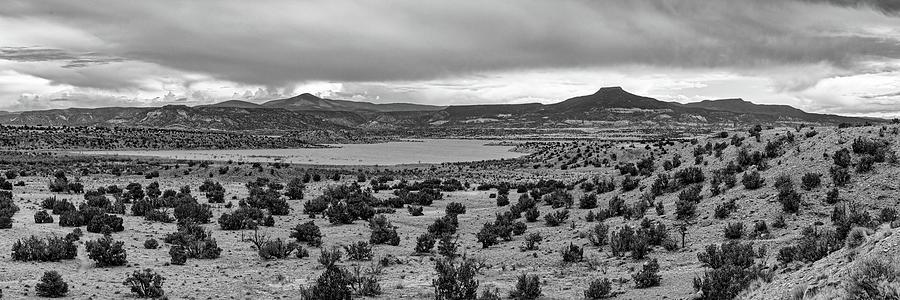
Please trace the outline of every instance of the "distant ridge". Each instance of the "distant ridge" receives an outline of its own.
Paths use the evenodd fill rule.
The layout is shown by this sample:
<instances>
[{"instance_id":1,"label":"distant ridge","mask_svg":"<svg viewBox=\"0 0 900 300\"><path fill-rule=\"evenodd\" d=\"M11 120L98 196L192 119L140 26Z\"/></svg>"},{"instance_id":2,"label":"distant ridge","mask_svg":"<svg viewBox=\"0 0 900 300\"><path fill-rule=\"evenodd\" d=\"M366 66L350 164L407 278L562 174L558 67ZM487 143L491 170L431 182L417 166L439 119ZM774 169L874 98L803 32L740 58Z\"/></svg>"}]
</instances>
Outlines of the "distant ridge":
<instances>
[{"instance_id":1,"label":"distant ridge","mask_svg":"<svg viewBox=\"0 0 900 300\"><path fill-rule=\"evenodd\" d=\"M722 111L726 111L738 113L751 113L775 115L780 115L796 117L802 117L808 113L788 105L771 105L757 104L738 98L731 99L705 100L699 102L687 103L683 106Z\"/></svg>"},{"instance_id":2,"label":"distant ridge","mask_svg":"<svg viewBox=\"0 0 900 300\"><path fill-rule=\"evenodd\" d=\"M411 111L436 111L445 108L441 106L436 106L406 103L392 103L378 104L367 102L340 100L324 99L308 93L305 93L300 95L285 99L273 100L262 104L263 107L272 108L279 108L297 111L361 111L384 112Z\"/></svg>"},{"instance_id":3,"label":"distant ridge","mask_svg":"<svg viewBox=\"0 0 900 300\"><path fill-rule=\"evenodd\" d=\"M138 107L83 109L61 109L0 114L0 124L11 125L128 126L264 131L293 130L421 130L440 127L513 128L555 128L624 126L661 127L728 127L752 124L777 124L790 125L802 123L830 124L880 122L885 120L809 113L787 105L761 105L740 99L707 100L685 104L661 101L653 98L633 94L619 87L605 87L592 94L574 97L552 104L531 103L521 104L461 105L444 107L406 103L379 104L345 100L324 99L308 93L258 104L239 100L231 100L209 105L192 107L172 105L161 107Z\"/></svg>"},{"instance_id":4,"label":"distant ridge","mask_svg":"<svg viewBox=\"0 0 900 300\"><path fill-rule=\"evenodd\" d=\"M249 102L240 100L229 100L214 104L197 106L200 107L223 107L244 108L262 108L263 106L259 104Z\"/></svg>"}]
</instances>

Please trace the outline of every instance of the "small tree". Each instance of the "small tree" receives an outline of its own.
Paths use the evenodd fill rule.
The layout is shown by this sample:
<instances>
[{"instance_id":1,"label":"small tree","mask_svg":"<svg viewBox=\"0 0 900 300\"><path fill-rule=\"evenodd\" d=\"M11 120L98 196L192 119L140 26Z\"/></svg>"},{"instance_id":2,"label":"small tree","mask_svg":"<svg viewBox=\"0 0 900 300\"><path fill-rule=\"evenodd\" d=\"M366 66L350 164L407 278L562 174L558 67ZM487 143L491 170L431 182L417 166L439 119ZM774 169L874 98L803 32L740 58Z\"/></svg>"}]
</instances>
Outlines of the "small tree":
<instances>
[{"instance_id":1,"label":"small tree","mask_svg":"<svg viewBox=\"0 0 900 300\"><path fill-rule=\"evenodd\" d=\"M433 235L429 233L424 233L418 237L415 249L415 252L420 254L429 253L434 247L435 243L435 239Z\"/></svg>"},{"instance_id":2,"label":"small tree","mask_svg":"<svg viewBox=\"0 0 900 300\"><path fill-rule=\"evenodd\" d=\"M440 300L467 299L475 299L477 295L477 289L480 283L474 278L477 273L477 268L473 260L464 259L457 264L450 258L438 260L435 265L435 270L438 276L432 281L435 291L435 299Z\"/></svg>"},{"instance_id":3,"label":"small tree","mask_svg":"<svg viewBox=\"0 0 900 300\"><path fill-rule=\"evenodd\" d=\"M516 286L514 290L510 292L510 297L515 299L526 300L536 299L541 296L541 292L540 279L537 275L530 275L526 274L522 274L517 277L517 282Z\"/></svg>"},{"instance_id":4,"label":"small tree","mask_svg":"<svg viewBox=\"0 0 900 300\"><path fill-rule=\"evenodd\" d=\"M68 292L68 285L57 271L46 271L43 275L39 283L35 287L38 296L56 298L65 296Z\"/></svg>"},{"instance_id":5,"label":"small tree","mask_svg":"<svg viewBox=\"0 0 900 300\"><path fill-rule=\"evenodd\" d=\"M750 190L754 190L759 188L764 185L764 179L760 175L758 171L755 170L751 171L745 172L742 178L742 183L746 189Z\"/></svg>"},{"instance_id":6,"label":"small tree","mask_svg":"<svg viewBox=\"0 0 900 300\"><path fill-rule=\"evenodd\" d=\"M300 178L294 177L288 184L284 193L285 196L292 200L298 200L303 199L304 195L305 187L303 180Z\"/></svg>"},{"instance_id":7,"label":"small tree","mask_svg":"<svg viewBox=\"0 0 900 300\"><path fill-rule=\"evenodd\" d=\"M127 261L127 256L126 251L124 248L124 242L113 240L111 236L107 235L95 241L87 241L86 248L89 258L95 261L98 267L123 266Z\"/></svg>"},{"instance_id":8,"label":"small tree","mask_svg":"<svg viewBox=\"0 0 900 300\"><path fill-rule=\"evenodd\" d=\"M596 279L591 282L589 288L583 292L586 299L591 300L602 299L612 296L610 295L611 289L611 283L609 279L605 278L601 279Z\"/></svg>"},{"instance_id":9,"label":"small tree","mask_svg":"<svg viewBox=\"0 0 900 300\"><path fill-rule=\"evenodd\" d=\"M295 226L290 234L290 238L295 238L299 242L306 242L309 246L316 247L320 246L322 242L322 235L320 229L313 221L310 221L305 223L299 224Z\"/></svg>"},{"instance_id":10,"label":"small tree","mask_svg":"<svg viewBox=\"0 0 900 300\"><path fill-rule=\"evenodd\" d=\"M660 285L661 276L658 275L659 267L658 263L656 259L652 259L642 265L642 270L632 275L636 285L636 288L646 288Z\"/></svg>"},{"instance_id":11,"label":"small tree","mask_svg":"<svg viewBox=\"0 0 900 300\"><path fill-rule=\"evenodd\" d=\"M148 268L141 271L134 271L131 275L127 277L123 284L130 287L130 291L138 297L143 298L159 298L164 296L163 283L165 278Z\"/></svg>"}]
</instances>

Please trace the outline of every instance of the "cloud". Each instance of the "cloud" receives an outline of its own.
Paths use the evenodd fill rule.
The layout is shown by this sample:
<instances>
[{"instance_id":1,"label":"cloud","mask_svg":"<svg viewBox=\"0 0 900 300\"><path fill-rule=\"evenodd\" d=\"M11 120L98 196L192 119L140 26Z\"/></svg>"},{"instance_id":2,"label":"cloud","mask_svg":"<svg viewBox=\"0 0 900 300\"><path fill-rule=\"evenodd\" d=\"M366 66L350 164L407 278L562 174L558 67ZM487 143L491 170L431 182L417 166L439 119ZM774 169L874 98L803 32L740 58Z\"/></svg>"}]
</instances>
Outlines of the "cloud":
<instances>
[{"instance_id":1,"label":"cloud","mask_svg":"<svg viewBox=\"0 0 900 300\"><path fill-rule=\"evenodd\" d=\"M60 61L65 62L62 68L76 68L115 62L121 62L125 59L105 56L94 53L72 53L59 49L31 47L0 47L0 59L21 62L39 62Z\"/></svg>"},{"instance_id":2,"label":"cloud","mask_svg":"<svg viewBox=\"0 0 900 300\"><path fill-rule=\"evenodd\" d=\"M883 11L887 13L895 13L900 12L900 1L892 0L806 0L812 2L819 2L832 4L837 5L853 7L867 7L877 9Z\"/></svg>"},{"instance_id":3,"label":"cloud","mask_svg":"<svg viewBox=\"0 0 900 300\"><path fill-rule=\"evenodd\" d=\"M268 2L264 5L247 6L245 1L148 1L137 3L98 1L108 9L99 10L71 1L25 1L13 6L6 14L35 16L84 30L108 43L114 55L243 83L278 86L309 80L348 81L379 81L429 79L480 72L536 68L615 66L633 64L680 67L731 68L824 62L851 69L862 58L875 56L900 57L897 41L849 34L858 26L877 20L885 24L900 26L900 20L869 10L847 9L782 0L737 1L649 0L574 1L449 1L396 0L387 2L343 1Z\"/></svg>"},{"instance_id":4,"label":"cloud","mask_svg":"<svg viewBox=\"0 0 900 300\"><path fill-rule=\"evenodd\" d=\"M557 1L523 0L471 1L403 0L369 1L350 0L268 1L251 4L245 1L94 1L90 4L61 0L35 1L11 0L0 8L0 34L0 69L48 81L35 89L13 95L50 95L64 89L84 96L67 98L75 105L92 92L101 100L139 99L139 103L189 102L206 103L230 98L263 101L305 92L328 96L383 102L407 101L440 104L488 102L526 102L558 100L606 85L621 85L671 100L698 99L736 92L732 97L760 97L759 101L777 101L838 112L856 110L853 106L866 99L855 93L837 100L820 92L822 82L863 75L895 72L897 66L879 63L900 58L900 18L895 0L659 0ZM752 84L754 91L739 84Z\"/></svg>"}]
</instances>

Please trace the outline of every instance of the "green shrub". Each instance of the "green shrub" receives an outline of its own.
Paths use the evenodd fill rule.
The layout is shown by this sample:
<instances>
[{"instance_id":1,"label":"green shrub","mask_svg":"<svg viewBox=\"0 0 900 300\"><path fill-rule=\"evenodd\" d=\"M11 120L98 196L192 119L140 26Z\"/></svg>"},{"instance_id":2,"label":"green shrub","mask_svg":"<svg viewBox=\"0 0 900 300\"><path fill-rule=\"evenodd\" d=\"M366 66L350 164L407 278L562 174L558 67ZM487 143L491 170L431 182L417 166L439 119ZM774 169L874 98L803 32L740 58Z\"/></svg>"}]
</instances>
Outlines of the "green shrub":
<instances>
[{"instance_id":1,"label":"green shrub","mask_svg":"<svg viewBox=\"0 0 900 300\"><path fill-rule=\"evenodd\" d=\"M54 236L43 238L39 238L35 236L31 236L28 238L20 239L13 243L11 258L15 261L39 261L43 262L52 261L57 261L67 259L74 259L77 254L77 247L74 243L74 241L60 237Z\"/></svg>"},{"instance_id":2,"label":"green shrub","mask_svg":"<svg viewBox=\"0 0 900 300\"><path fill-rule=\"evenodd\" d=\"M790 185L786 185L779 188L778 196L778 200L782 205L782 210L787 213L798 213L801 205L801 198L800 194L795 191Z\"/></svg>"},{"instance_id":3,"label":"green shrub","mask_svg":"<svg viewBox=\"0 0 900 300\"><path fill-rule=\"evenodd\" d=\"M764 185L764 179L760 175L758 171L755 170L751 171L745 172L742 178L742 183L746 189L750 190L754 190L760 188Z\"/></svg>"},{"instance_id":4,"label":"green shrub","mask_svg":"<svg viewBox=\"0 0 900 300\"><path fill-rule=\"evenodd\" d=\"M411 216L420 216L424 214L423 211L423 207L421 206L410 205L406 207L408 212Z\"/></svg>"},{"instance_id":5,"label":"green shrub","mask_svg":"<svg viewBox=\"0 0 900 300\"><path fill-rule=\"evenodd\" d=\"M370 237L370 243L375 244L386 244L395 246L399 245L400 239L398 233L397 235L396 227L391 224L384 215L378 215L369 220L369 227L372 231Z\"/></svg>"},{"instance_id":6,"label":"green shrub","mask_svg":"<svg viewBox=\"0 0 900 300\"><path fill-rule=\"evenodd\" d=\"M540 283L540 278L536 275L529 275L526 273L518 276L516 286L514 290L510 292L510 297L514 299L521 300L527 300L536 299L542 295Z\"/></svg>"},{"instance_id":7,"label":"green shrub","mask_svg":"<svg viewBox=\"0 0 900 300\"><path fill-rule=\"evenodd\" d=\"M290 234L290 238L295 238L297 242L304 243L304 242L313 247L317 247L321 246L322 242L322 235L319 227L312 221L307 221L309 222L299 224L293 228Z\"/></svg>"},{"instance_id":8,"label":"green shrub","mask_svg":"<svg viewBox=\"0 0 900 300\"><path fill-rule=\"evenodd\" d=\"M345 245L344 248L347 253L348 258L352 260L372 260L372 245L365 241L359 241L349 245Z\"/></svg>"},{"instance_id":9,"label":"green shrub","mask_svg":"<svg viewBox=\"0 0 900 300\"><path fill-rule=\"evenodd\" d=\"M221 229L226 230L254 229L258 227L258 225L264 222L265 215L263 211L257 208L247 207L241 207L231 213L223 213L218 220Z\"/></svg>"},{"instance_id":10,"label":"green shrub","mask_svg":"<svg viewBox=\"0 0 900 300\"><path fill-rule=\"evenodd\" d=\"M565 209L558 211L547 213L544 218L547 226L553 227L558 226L567 220L569 216L569 211Z\"/></svg>"},{"instance_id":11,"label":"green shrub","mask_svg":"<svg viewBox=\"0 0 900 300\"><path fill-rule=\"evenodd\" d=\"M535 222L539 218L540 214L539 210L535 207L531 207L527 209L526 209L524 213L525 213L525 218L527 222Z\"/></svg>"},{"instance_id":12,"label":"green shrub","mask_svg":"<svg viewBox=\"0 0 900 300\"><path fill-rule=\"evenodd\" d=\"M190 222L192 223L205 224L209 223L212 216L211 206L207 204L199 204L191 197L193 201L183 202L176 206L173 213L176 220L180 223Z\"/></svg>"},{"instance_id":13,"label":"green shrub","mask_svg":"<svg viewBox=\"0 0 900 300\"><path fill-rule=\"evenodd\" d=\"M169 252L171 264L178 265L182 265L186 264L188 258L187 253L184 247L180 245L175 245L171 247Z\"/></svg>"},{"instance_id":14,"label":"green shrub","mask_svg":"<svg viewBox=\"0 0 900 300\"><path fill-rule=\"evenodd\" d=\"M462 204L457 202L452 202L446 205L445 212L447 214L464 214L466 213L466 209L465 205Z\"/></svg>"},{"instance_id":15,"label":"green shrub","mask_svg":"<svg viewBox=\"0 0 900 300\"><path fill-rule=\"evenodd\" d=\"M151 238L146 240L145 239L144 245L143 243L145 249L157 249L159 245L158 241L155 239Z\"/></svg>"},{"instance_id":16,"label":"green shrub","mask_svg":"<svg viewBox=\"0 0 900 300\"><path fill-rule=\"evenodd\" d=\"M825 201L828 204L835 204L840 201L841 201L839 194L839 190L837 188L833 188L827 193Z\"/></svg>"},{"instance_id":17,"label":"green shrub","mask_svg":"<svg viewBox=\"0 0 900 300\"><path fill-rule=\"evenodd\" d=\"M198 224L192 223L183 223L178 225L178 229L175 233L169 234L165 237L165 242L182 247L188 258L209 259L214 259L220 256L222 249L218 247L216 240L212 236L211 231L207 230Z\"/></svg>"},{"instance_id":18,"label":"green shrub","mask_svg":"<svg viewBox=\"0 0 900 300\"><path fill-rule=\"evenodd\" d=\"M658 263L656 259L652 259L642 265L642 268L639 272L632 274L632 277L635 282L636 288L646 288L660 285L661 276L657 274L659 271L659 267Z\"/></svg>"},{"instance_id":19,"label":"green shrub","mask_svg":"<svg viewBox=\"0 0 900 300\"><path fill-rule=\"evenodd\" d=\"M40 210L42 211L37 211L34 216L35 223L41 224L46 223L53 223L54 221L53 217L45 210Z\"/></svg>"},{"instance_id":20,"label":"green shrub","mask_svg":"<svg viewBox=\"0 0 900 300\"><path fill-rule=\"evenodd\" d=\"M439 259L434 266L438 276L432 281L435 291L435 299L474 299L477 295L478 281L474 278L477 273L477 269L474 261L465 259L457 263L450 259Z\"/></svg>"},{"instance_id":21,"label":"green shrub","mask_svg":"<svg viewBox=\"0 0 900 300\"><path fill-rule=\"evenodd\" d=\"M329 265L323 273L319 277L314 285L301 291L301 299L332 299L336 300L351 299L353 291L351 287L353 283L352 275L346 270L335 265Z\"/></svg>"},{"instance_id":22,"label":"green shrub","mask_svg":"<svg viewBox=\"0 0 900 300\"><path fill-rule=\"evenodd\" d=\"M564 246L560 251L564 263L570 263L581 262L583 259L583 251L582 247L577 246L571 243L567 246Z\"/></svg>"},{"instance_id":23,"label":"green shrub","mask_svg":"<svg viewBox=\"0 0 900 300\"><path fill-rule=\"evenodd\" d=\"M88 232L97 233L104 233L119 232L124 231L123 222L122 218L114 215L106 214L101 214L103 215L96 216L91 219L86 228Z\"/></svg>"},{"instance_id":24,"label":"green shrub","mask_svg":"<svg viewBox=\"0 0 900 300\"><path fill-rule=\"evenodd\" d=\"M327 268L333 267L335 264L341 260L342 254L340 250L337 246L334 246L330 249L321 249L320 258L319 256L318 262L323 266Z\"/></svg>"},{"instance_id":25,"label":"green shrub","mask_svg":"<svg viewBox=\"0 0 900 300\"><path fill-rule=\"evenodd\" d=\"M528 251L532 250L538 250L538 245L543 239L540 233L530 233L525 239L524 244L523 242L522 250Z\"/></svg>"},{"instance_id":26,"label":"green shrub","mask_svg":"<svg viewBox=\"0 0 900 300\"><path fill-rule=\"evenodd\" d=\"M816 188L821 185L821 173L813 173L809 172L804 174L801 179L803 188L806 190L811 190Z\"/></svg>"},{"instance_id":27,"label":"green shrub","mask_svg":"<svg viewBox=\"0 0 900 300\"><path fill-rule=\"evenodd\" d=\"M424 233L418 237L415 248L415 252L421 254L430 253L433 248L435 244L435 239L433 235L429 233Z\"/></svg>"},{"instance_id":28,"label":"green shrub","mask_svg":"<svg viewBox=\"0 0 900 300\"><path fill-rule=\"evenodd\" d=\"M107 235L97 240L86 242L86 249L88 253L88 257L96 262L97 267L123 266L127 261L127 254L124 248L124 242L113 240L111 236Z\"/></svg>"},{"instance_id":29,"label":"green shrub","mask_svg":"<svg viewBox=\"0 0 900 300\"><path fill-rule=\"evenodd\" d=\"M288 242L284 241L277 237L275 240L266 240L261 242L256 246L258 254L261 258L266 260L273 259L282 259L287 258L296 250L302 250L297 242Z\"/></svg>"},{"instance_id":30,"label":"green shrub","mask_svg":"<svg viewBox=\"0 0 900 300\"><path fill-rule=\"evenodd\" d=\"M582 196L579 200L579 208L582 209L593 209L597 207L597 198L596 194L592 193L588 194L586 194Z\"/></svg>"},{"instance_id":31,"label":"green shrub","mask_svg":"<svg viewBox=\"0 0 900 300\"><path fill-rule=\"evenodd\" d=\"M451 235L456 233L458 222L456 215L445 215L444 217L437 219L427 228L428 232L436 236Z\"/></svg>"},{"instance_id":32,"label":"green shrub","mask_svg":"<svg viewBox=\"0 0 900 300\"><path fill-rule=\"evenodd\" d=\"M496 203L497 207L501 207L506 206L510 204L509 197L507 194L501 194L497 196Z\"/></svg>"},{"instance_id":33,"label":"green shrub","mask_svg":"<svg viewBox=\"0 0 900 300\"><path fill-rule=\"evenodd\" d=\"M854 300L875 299L896 299L900 293L900 267L900 263L895 256L875 256L857 262L851 271L849 278L845 281L844 288L844 299Z\"/></svg>"},{"instance_id":34,"label":"green shrub","mask_svg":"<svg viewBox=\"0 0 900 300\"><path fill-rule=\"evenodd\" d=\"M851 158L849 149L843 148L834 153L832 157L835 165L844 168L848 167L851 163Z\"/></svg>"},{"instance_id":35,"label":"green shrub","mask_svg":"<svg viewBox=\"0 0 900 300\"><path fill-rule=\"evenodd\" d=\"M591 300L595 300L607 298L613 296L610 294L612 286L610 280L606 278L601 279L596 279L592 280L588 288L584 291L584 295L585 299Z\"/></svg>"},{"instance_id":36,"label":"green shrub","mask_svg":"<svg viewBox=\"0 0 900 300\"><path fill-rule=\"evenodd\" d=\"M850 182L851 178L850 172L845 168L833 166L829 169L833 184L834 182L835 186L843 186Z\"/></svg>"},{"instance_id":37,"label":"green shrub","mask_svg":"<svg viewBox=\"0 0 900 300\"><path fill-rule=\"evenodd\" d=\"M758 279L767 277L762 268L755 260L759 252L754 250L752 244L742 244L738 242L730 242L720 245L709 245L704 252L698 253L698 259L707 269L701 277L694 278L693 283L694 289L700 292L700 299L732 299L753 282Z\"/></svg>"},{"instance_id":38,"label":"green shrub","mask_svg":"<svg viewBox=\"0 0 900 300\"><path fill-rule=\"evenodd\" d=\"M731 223L727 224L724 230L724 234L727 239L739 239L743 236L744 230L744 228L743 223L739 222L734 222L736 223Z\"/></svg>"},{"instance_id":39,"label":"green shrub","mask_svg":"<svg viewBox=\"0 0 900 300\"><path fill-rule=\"evenodd\" d=\"M38 296L54 298L65 296L68 292L68 285L57 271L45 271L39 283L34 286Z\"/></svg>"},{"instance_id":40,"label":"green shrub","mask_svg":"<svg viewBox=\"0 0 900 300\"><path fill-rule=\"evenodd\" d=\"M165 295L163 288L163 285L165 278L148 268L141 271L134 271L131 275L127 277L123 283L124 285L129 287L131 292L140 298L159 298Z\"/></svg>"}]
</instances>

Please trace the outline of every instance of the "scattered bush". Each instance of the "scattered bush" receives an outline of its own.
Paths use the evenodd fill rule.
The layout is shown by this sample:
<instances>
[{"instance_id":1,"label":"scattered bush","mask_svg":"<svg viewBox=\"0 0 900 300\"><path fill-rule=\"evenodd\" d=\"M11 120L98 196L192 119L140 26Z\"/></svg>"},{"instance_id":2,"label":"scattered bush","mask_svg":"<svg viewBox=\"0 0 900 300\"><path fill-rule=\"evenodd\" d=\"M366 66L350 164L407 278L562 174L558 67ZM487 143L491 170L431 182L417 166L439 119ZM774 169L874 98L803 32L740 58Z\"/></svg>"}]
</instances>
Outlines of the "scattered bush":
<instances>
[{"instance_id":1,"label":"scattered bush","mask_svg":"<svg viewBox=\"0 0 900 300\"><path fill-rule=\"evenodd\" d=\"M832 156L834 164L839 167L844 168L849 167L851 163L851 158L849 150L845 148L842 148L834 153Z\"/></svg>"},{"instance_id":2,"label":"scattered bush","mask_svg":"<svg viewBox=\"0 0 900 300\"><path fill-rule=\"evenodd\" d=\"M257 228L258 224L263 223L265 215L264 215L263 211L257 208L247 207L241 207L231 213L223 213L219 218L218 222L223 230L230 230L253 229Z\"/></svg>"},{"instance_id":3,"label":"scattered bush","mask_svg":"<svg viewBox=\"0 0 900 300\"><path fill-rule=\"evenodd\" d=\"M545 221L547 226L553 227L558 226L567 220L569 216L569 211L565 209L553 212L545 214Z\"/></svg>"},{"instance_id":4,"label":"scattered bush","mask_svg":"<svg viewBox=\"0 0 900 300\"><path fill-rule=\"evenodd\" d=\"M396 227L391 224L384 215L378 215L369 221L369 227L372 231L370 238L370 243L375 244L386 244L395 246L399 245L400 239L398 233L397 235Z\"/></svg>"},{"instance_id":5,"label":"scattered bush","mask_svg":"<svg viewBox=\"0 0 900 300\"><path fill-rule=\"evenodd\" d=\"M158 241L155 239L151 238L147 240L143 244L145 249L157 249L159 245Z\"/></svg>"},{"instance_id":6,"label":"scattered bush","mask_svg":"<svg viewBox=\"0 0 900 300\"><path fill-rule=\"evenodd\" d=\"M530 233L528 236L527 235L523 244L522 250L528 251L531 250L538 250L538 244L543 240L542 236L538 233Z\"/></svg>"},{"instance_id":7,"label":"scattered bush","mask_svg":"<svg viewBox=\"0 0 900 300\"><path fill-rule=\"evenodd\" d=\"M818 173L807 173L803 175L801 179L803 188L806 190L811 190L816 188L820 186L821 184L821 177L822 175Z\"/></svg>"},{"instance_id":8,"label":"scattered bush","mask_svg":"<svg viewBox=\"0 0 900 300\"><path fill-rule=\"evenodd\" d=\"M609 227L605 224L601 223L593 226L588 234L588 239L594 246L601 247L607 244L607 238Z\"/></svg>"},{"instance_id":9,"label":"scattered bush","mask_svg":"<svg viewBox=\"0 0 900 300\"><path fill-rule=\"evenodd\" d=\"M760 188L764 185L764 179L760 175L758 171L755 170L751 171L745 172L742 178L742 183L746 189L750 190L754 190Z\"/></svg>"},{"instance_id":10,"label":"scattered bush","mask_svg":"<svg viewBox=\"0 0 900 300\"><path fill-rule=\"evenodd\" d=\"M317 247L321 246L322 242L322 235L319 227L312 221L307 221L309 222L299 224L293 228L290 234L290 238L295 238L298 242L302 243L304 242L313 247Z\"/></svg>"},{"instance_id":11,"label":"scattered bush","mask_svg":"<svg viewBox=\"0 0 900 300\"><path fill-rule=\"evenodd\" d=\"M451 202L446 206L445 213L448 215L452 214L456 215L461 214L465 214L466 212L466 207L460 203L456 202Z\"/></svg>"},{"instance_id":12,"label":"scattered bush","mask_svg":"<svg viewBox=\"0 0 900 300\"><path fill-rule=\"evenodd\" d=\"M131 275L127 277L123 284L129 287L131 292L140 298L162 298L165 294L163 289L163 285L165 278L148 268L141 271L134 271Z\"/></svg>"},{"instance_id":13,"label":"scattered bush","mask_svg":"<svg viewBox=\"0 0 900 300\"><path fill-rule=\"evenodd\" d=\"M94 233L104 233L119 232L124 231L123 222L123 218L113 215L107 214L103 214L98 216L93 217L87 226L87 231Z\"/></svg>"},{"instance_id":14,"label":"scattered bush","mask_svg":"<svg viewBox=\"0 0 900 300\"><path fill-rule=\"evenodd\" d=\"M754 261L760 252L754 250L752 244L742 244L738 242L729 242L720 246L714 245L707 246L706 251L699 253L698 258L703 265L708 268L701 277L694 278L693 287L701 293L700 299L733 299L743 290L758 278L768 278L762 270L762 266Z\"/></svg>"},{"instance_id":15,"label":"scattered bush","mask_svg":"<svg viewBox=\"0 0 900 300\"><path fill-rule=\"evenodd\" d=\"M342 254L340 250L337 246L334 246L330 249L322 249L318 262L323 266L327 268L333 267L336 263L340 261L342 257Z\"/></svg>"},{"instance_id":16,"label":"scattered bush","mask_svg":"<svg viewBox=\"0 0 900 300\"><path fill-rule=\"evenodd\" d=\"M74 259L77 254L77 247L74 243L74 240L70 240L65 238L54 236L43 238L39 238L35 236L17 240L13 245L11 258L15 261L38 261L42 262L53 261L57 261L67 259Z\"/></svg>"},{"instance_id":17,"label":"scattered bush","mask_svg":"<svg viewBox=\"0 0 900 300\"><path fill-rule=\"evenodd\" d=\"M38 296L54 298L65 296L68 292L68 285L57 271L45 271L39 283L34 286Z\"/></svg>"},{"instance_id":18,"label":"scattered bush","mask_svg":"<svg viewBox=\"0 0 900 300\"><path fill-rule=\"evenodd\" d=\"M593 209L597 207L597 198L596 194L590 193L591 194L586 194L582 196L579 200L579 208L582 209Z\"/></svg>"},{"instance_id":19,"label":"scattered bush","mask_svg":"<svg viewBox=\"0 0 900 300\"><path fill-rule=\"evenodd\" d=\"M126 251L124 248L124 242L113 240L111 236L107 235L95 241L87 241L86 248L89 258L95 261L98 267L123 266L127 261L127 256Z\"/></svg>"},{"instance_id":20,"label":"scattered bush","mask_svg":"<svg viewBox=\"0 0 900 300\"><path fill-rule=\"evenodd\" d=\"M510 292L510 297L514 299L523 300L527 300L536 299L542 295L540 283L540 278L536 275L529 275L526 273L518 276L516 286L514 290Z\"/></svg>"},{"instance_id":21,"label":"scattered bush","mask_svg":"<svg viewBox=\"0 0 900 300\"><path fill-rule=\"evenodd\" d=\"M602 279L596 279L592 280L588 288L584 292L585 299L592 300L598 300L613 296L610 294L611 290L611 284L610 279L604 278Z\"/></svg>"},{"instance_id":22,"label":"scattered bush","mask_svg":"<svg viewBox=\"0 0 900 300\"><path fill-rule=\"evenodd\" d=\"M724 234L727 239L739 239L743 236L744 228L743 223L739 222L734 222L736 223L731 223L727 224L724 230Z\"/></svg>"},{"instance_id":23,"label":"scattered bush","mask_svg":"<svg viewBox=\"0 0 900 300\"><path fill-rule=\"evenodd\" d=\"M845 168L838 167L836 166L832 166L829 171L833 182L836 186L843 186L850 182L851 178L850 172Z\"/></svg>"},{"instance_id":24,"label":"scattered bush","mask_svg":"<svg viewBox=\"0 0 900 300\"><path fill-rule=\"evenodd\" d=\"M660 284L661 277L658 273L660 268L656 259L652 259L642 265L642 268L639 272L632 274L632 277L635 282L636 288L640 289L645 288L656 286Z\"/></svg>"},{"instance_id":25,"label":"scattered bush","mask_svg":"<svg viewBox=\"0 0 900 300\"><path fill-rule=\"evenodd\" d=\"M570 263L581 262L583 259L583 251L582 247L577 246L571 243L567 246L563 247L560 251L564 263Z\"/></svg>"},{"instance_id":26,"label":"scattered bush","mask_svg":"<svg viewBox=\"0 0 900 300\"><path fill-rule=\"evenodd\" d=\"M411 216L420 216L424 214L423 211L423 207L421 206L409 205L408 207L407 205L407 210Z\"/></svg>"},{"instance_id":27,"label":"scattered bush","mask_svg":"<svg viewBox=\"0 0 900 300\"><path fill-rule=\"evenodd\" d=\"M426 253L430 253L433 248L435 244L435 239L433 235L429 233L424 233L417 238L415 250L416 253L422 254Z\"/></svg>"},{"instance_id":28,"label":"scattered bush","mask_svg":"<svg viewBox=\"0 0 900 300\"><path fill-rule=\"evenodd\" d=\"M53 217L45 210L40 210L42 211L37 211L34 216L34 219L35 223L41 224L46 223L53 223L54 221Z\"/></svg>"},{"instance_id":29,"label":"scattered bush","mask_svg":"<svg viewBox=\"0 0 900 300\"><path fill-rule=\"evenodd\" d=\"M475 278L477 271L476 263L472 260L464 259L457 263L450 259L439 259L434 266L437 273L437 277L431 281L434 287L435 299L475 299L477 295L477 290L479 283Z\"/></svg>"},{"instance_id":30,"label":"scattered bush","mask_svg":"<svg viewBox=\"0 0 900 300\"><path fill-rule=\"evenodd\" d=\"M870 299L896 299L900 292L900 286L897 285L900 280L900 262L898 262L896 257L888 256L875 256L857 262L851 271L849 278L845 282L844 287L845 299L857 300Z\"/></svg>"}]
</instances>

